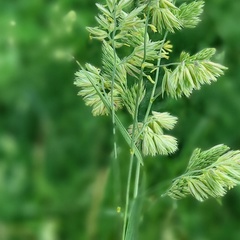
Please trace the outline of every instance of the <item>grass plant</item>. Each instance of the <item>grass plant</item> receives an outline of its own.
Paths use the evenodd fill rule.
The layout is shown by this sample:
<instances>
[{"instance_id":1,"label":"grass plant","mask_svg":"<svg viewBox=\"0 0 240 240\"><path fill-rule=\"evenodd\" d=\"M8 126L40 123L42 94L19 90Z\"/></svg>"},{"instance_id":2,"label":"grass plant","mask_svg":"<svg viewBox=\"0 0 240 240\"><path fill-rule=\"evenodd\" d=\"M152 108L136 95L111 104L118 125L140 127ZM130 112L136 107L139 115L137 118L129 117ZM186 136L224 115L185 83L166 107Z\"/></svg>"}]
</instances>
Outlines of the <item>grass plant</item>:
<instances>
[{"instance_id":1,"label":"grass plant","mask_svg":"<svg viewBox=\"0 0 240 240\"><path fill-rule=\"evenodd\" d=\"M211 60L217 50L213 48L206 48L196 53L192 54L182 51L177 61L171 61L172 44L168 39L169 34L175 34L185 28L195 28L200 21L200 16L203 11L204 1L141 0L137 1L127 0L106 0L105 4L95 4L100 12L96 17L97 27L87 27L91 39L96 39L102 42L102 66L98 67L88 64L80 66L80 70L76 73L75 85L80 88L79 94L91 109L94 116L107 115L111 117L114 140L113 146L115 166L119 166L116 131L120 132L128 145L129 149L129 160L122 164L129 164L128 176L125 191L125 203L123 208L122 229L122 240L137 239L137 230L140 217L142 200L139 196L144 184L142 170L144 166L144 156L170 155L175 153L178 148L178 143L176 138L167 133L175 127L178 119L167 112L160 112L154 108L154 103L160 98L175 98L190 97L194 90L200 90L202 85L214 82L222 75L227 68L220 64ZM217 198L223 197L229 189L240 183L240 151L233 151L222 143L205 151L194 149L185 173L173 180L169 188L162 196L168 196L174 199L180 199L190 195L200 201L204 201L210 197ZM126 127L119 117L120 110L129 113L132 123Z\"/></svg>"}]
</instances>

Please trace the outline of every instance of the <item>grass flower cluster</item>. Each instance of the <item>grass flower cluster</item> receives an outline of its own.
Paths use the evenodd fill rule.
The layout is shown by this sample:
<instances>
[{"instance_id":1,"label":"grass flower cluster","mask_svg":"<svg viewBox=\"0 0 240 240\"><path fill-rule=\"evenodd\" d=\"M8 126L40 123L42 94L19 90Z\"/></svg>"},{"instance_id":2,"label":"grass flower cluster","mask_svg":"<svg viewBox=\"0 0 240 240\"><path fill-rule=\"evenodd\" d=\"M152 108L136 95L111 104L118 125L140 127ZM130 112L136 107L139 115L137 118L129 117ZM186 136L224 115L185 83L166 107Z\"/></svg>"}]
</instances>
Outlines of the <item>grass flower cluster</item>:
<instances>
[{"instance_id":1,"label":"grass flower cluster","mask_svg":"<svg viewBox=\"0 0 240 240\"><path fill-rule=\"evenodd\" d=\"M206 151L201 151L201 149L195 149L191 157L185 173L181 176L174 180L170 188L166 194L175 199L180 199L185 197L190 194L198 200L203 201L210 197L219 198L224 196L228 190L240 183L240 151L229 151L229 147L222 145L218 145Z\"/></svg>"},{"instance_id":2,"label":"grass flower cluster","mask_svg":"<svg viewBox=\"0 0 240 240\"><path fill-rule=\"evenodd\" d=\"M171 62L172 45L168 39L168 34L172 34L185 28L194 28L200 21L200 16L203 11L204 1L185 2L180 4L176 1L170 0L141 0L137 2L130 0L106 0L106 4L95 4L100 12L96 19L98 26L87 28L92 39L96 39L102 42L102 66L96 67L89 64L82 66L76 74L75 85L80 88L79 94L88 106L92 107L93 116L102 115L111 115L114 136L117 130L121 133L129 146L130 152L130 161L126 192L126 200L124 210L122 239L132 239L133 225L131 215L135 212L141 181L141 167L144 163L143 156L167 155L174 153L178 147L176 138L165 134L165 130L172 130L177 122L177 118L166 112L159 112L152 106L158 97L169 97L173 98L188 97L192 94L193 90L199 90L202 84L210 84L223 74L226 67L212 61L211 59L215 53L215 49L211 48L204 49L193 55L184 51L180 54L178 62ZM218 145L206 151L194 150L185 174L175 179L165 195L178 199L191 195L201 202L209 197L219 198L223 196L227 190L240 182L240 151L231 151L224 145ZM131 116L132 122L131 126L124 126L117 114L122 108ZM114 140L114 159L118 162L116 137ZM134 195L130 196L130 188L134 188ZM133 181L133 174L134 166L136 173ZM142 102L148 107L142 108Z\"/></svg>"}]
</instances>

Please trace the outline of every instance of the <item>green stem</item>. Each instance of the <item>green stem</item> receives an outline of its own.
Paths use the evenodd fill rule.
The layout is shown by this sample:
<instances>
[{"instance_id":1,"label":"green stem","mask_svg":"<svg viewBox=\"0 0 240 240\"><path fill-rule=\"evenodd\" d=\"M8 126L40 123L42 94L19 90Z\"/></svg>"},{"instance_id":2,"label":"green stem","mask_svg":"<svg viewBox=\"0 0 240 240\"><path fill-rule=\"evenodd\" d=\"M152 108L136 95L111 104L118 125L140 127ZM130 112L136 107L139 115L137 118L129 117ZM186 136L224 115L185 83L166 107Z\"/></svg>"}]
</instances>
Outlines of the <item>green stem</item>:
<instances>
[{"instance_id":1,"label":"green stem","mask_svg":"<svg viewBox=\"0 0 240 240\"><path fill-rule=\"evenodd\" d=\"M145 116L144 120L144 124L146 122L151 110L153 103L155 99L156 98L154 98L158 82L159 78L160 71L160 67L158 67L156 72L154 85L152 91L148 106ZM162 49L167 37L168 33L167 31L164 36L162 46L159 52L160 56L157 63L157 66L161 66L161 55Z\"/></svg>"},{"instance_id":2,"label":"green stem","mask_svg":"<svg viewBox=\"0 0 240 240\"><path fill-rule=\"evenodd\" d=\"M114 143L114 158L117 159L117 154L116 137L116 130L115 115L115 111L113 95L115 79L117 64L116 49L114 40L116 33L117 22L116 19L116 4L114 4L114 30L112 34L112 44L114 55L114 65L111 83L111 100L112 118L113 129Z\"/></svg>"},{"instance_id":3,"label":"green stem","mask_svg":"<svg viewBox=\"0 0 240 240\"><path fill-rule=\"evenodd\" d=\"M126 196L125 208L124 215L124 221L123 225L122 240L126 239L125 238L125 237L127 226L127 222L129 207L129 202L130 190L131 182L132 172L134 156L134 154L131 150L130 154L131 154L130 158L130 162L129 167L127 183Z\"/></svg>"},{"instance_id":4,"label":"green stem","mask_svg":"<svg viewBox=\"0 0 240 240\"><path fill-rule=\"evenodd\" d=\"M137 162L136 171L135 179L134 192L134 198L137 198L138 196L138 191L140 176L140 168L141 166L139 162Z\"/></svg>"},{"instance_id":5,"label":"green stem","mask_svg":"<svg viewBox=\"0 0 240 240\"><path fill-rule=\"evenodd\" d=\"M136 119L134 119L135 124L138 124L137 117L138 113L139 103L140 88L143 81L144 69L144 64L146 60L147 54L147 31L149 19L150 10L148 10L148 11L145 24L145 28L144 43L144 48L143 59L141 65L140 81L139 80L138 87L137 97L136 106L136 112L135 110L136 115ZM140 163L139 161L137 162L135 179L134 190L134 198L137 198L138 194L139 183L140 177ZM135 134L135 130L134 128L133 135L133 144L134 144L136 140Z\"/></svg>"},{"instance_id":6,"label":"green stem","mask_svg":"<svg viewBox=\"0 0 240 240\"><path fill-rule=\"evenodd\" d=\"M181 64L181 62L174 62L176 63L171 63L159 65L157 65L158 68L161 67L176 66L177 66Z\"/></svg>"},{"instance_id":7,"label":"green stem","mask_svg":"<svg viewBox=\"0 0 240 240\"><path fill-rule=\"evenodd\" d=\"M117 67L117 61L116 48L114 39L116 34L117 28L116 9L116 3L114 3L113 20L114 18L114 29L111 37L113 50L114 56L114 60L111 83L111 109L112 123L113 139L114 157L113 168L116 174L114 178L116 192L115 195L117 204L119 204L120 198L120 191L121 193L120 184L120 174L119 170L120 168L118 158L117 146L116 131L116 123L115 114L114 95L114 89L115 79Z\"/></svg>"},{"instance_id":8,"label":"green stem","mask_svg":"<svg viewBox=\"0 0 240 240\"><path fill-rule=\"evenodd\" d=\"M129 198L131 181L132 175L132 171L134 156L135 155L133 146L134 147L136 139L135 133L137 128L138 122L138 116L140 101L140 95L141 85L143 81L144 71L144 67L143 67L146 60L146 56L147 52L146 50L147 46L147 31L149 16L149 10L148 12L145 24L144 46L144 52L142 61L141 66L141 72L139 78L137 93L136 100L134 115L133 124L132 137L130 153L131 153L129 170L127 186L126 195L126 201L124 217L123 233L122 238L124 240L127 227L127 219L129 211ZM138 189L140 177L140 172L141 162L137 161L136 171L134 187L134 198L137 198L138 194Z\"/></svg>"}]
</instances>

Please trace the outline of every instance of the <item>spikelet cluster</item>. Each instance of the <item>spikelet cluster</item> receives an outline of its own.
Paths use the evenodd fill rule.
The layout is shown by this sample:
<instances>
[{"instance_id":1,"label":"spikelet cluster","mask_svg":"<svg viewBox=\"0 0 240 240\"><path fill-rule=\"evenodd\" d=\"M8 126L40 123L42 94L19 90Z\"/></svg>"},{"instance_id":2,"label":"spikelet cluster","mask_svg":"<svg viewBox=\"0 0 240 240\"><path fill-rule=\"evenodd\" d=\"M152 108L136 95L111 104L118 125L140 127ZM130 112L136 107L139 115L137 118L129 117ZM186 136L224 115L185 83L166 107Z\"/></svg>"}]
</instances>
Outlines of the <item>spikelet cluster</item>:
<instances>
[{"instance_id":1,"label":"spikelet cluster","mask_svg":"<svg viewBox=\"0 0 240 240\"><path fill-rule=\"evenodd\" d=\"M165 93L170 96L174 98L178 98L184 95L184 96L189 97L193 90L199 90L202 84L211 84L212 81L217 81L218 77L224 74L224 72L227 68L221 65L211 61L210 58L214 55L216 50L213 48L208 48L202 50L196 54L191 56L187 52L182 52L180 57L180 61L178 65L175 69L171 69L165 68L165 74L163 78L162 85L162 93Z\"/></svg>"},{"instance_id":2,"label":"spikelet cluster","mask_svg":"<svg viewBox=\"0 0 240 240\"><path fill-rule=\"evenodd\" d=\"M151 116L149 116L147 121L145 125L141 122L138 123L138 128L136 132L137 137L139 134L139 139L141 139L141 143L140 143L143 155L148 155L152 156L159 155L167 155L173 153L177 150L177 139L169 135L164 134L164 129L169 130L173 129L177 122L177 118L173 116L166 112L161 113L153 111ZM133 126L131 125L129 129L130 134L132 134L132 130Z\"/></svg>"},{"instance_id":3,"label":"spikelet cluster","mask_svg":"<svg viewBox=\"0 0 240 240\"><path fill-rule=\"evenodd\" d=\"M235 186L240 183L240 151L230 151L226 145L220 144L206 151L201 151L201 149L196 149L193 153L191 157L185 173L174 181L169 189L166 193L169 196L174 199L181 199L190 195L191 195L199 201L204 201L210 197L217 198L223 197L227 192L227 191Z\"/></svg>"}]
</instances>

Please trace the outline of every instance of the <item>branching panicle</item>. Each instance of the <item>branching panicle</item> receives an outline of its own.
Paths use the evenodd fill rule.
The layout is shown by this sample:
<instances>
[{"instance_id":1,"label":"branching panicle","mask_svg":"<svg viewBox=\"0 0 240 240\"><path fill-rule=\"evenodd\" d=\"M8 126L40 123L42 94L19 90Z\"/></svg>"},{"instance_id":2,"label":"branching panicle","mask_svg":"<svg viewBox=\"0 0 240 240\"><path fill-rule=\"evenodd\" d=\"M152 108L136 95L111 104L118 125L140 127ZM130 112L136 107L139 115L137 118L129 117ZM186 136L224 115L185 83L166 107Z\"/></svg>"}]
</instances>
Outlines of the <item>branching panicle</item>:
<instances>
[{"instance_id":1,"label":"branching panicle","mask_svg":"<svg viewBox=\"0 0 240 240\"><path fill-rule=\"evenodd\" d=\"M169 61L173 46L167 38L169 33L173 33L184 28L194 28L200 21L200 16L203 10L204 2L200 0L177 5L178 1L168 0L139 0L136 9L132 0L107 0L105 5L100 4L96 5L100 12L96 18L98 26L86 28L90 32L90 37L102 41L102 65L99 69L88 63L76 73L75 83L80 89L79 94L88 106L91 106L93 115L111 115L114 135L116 126L130 147L130 163L126 194L126 203L124 216L123 239L131 232L128 227L130 189L134 156L138 160L136 167L136 176L134 186L134 199L137 200L140 171L140 167L143 163L142 155L168 155L174 153L177 149L177 139L164 133L167 131L172 130L177 122L177 118L166 112L159 112L152 109L153 104L160 95L174 98L189 97L194 90L199 90L203 84L210 84L221 76L227 68L211 60L216 51L214 48L206 48L193 55L183 51L180 55L179 61L161 65L162 58ZM181 176L175 179L166 194L176 200L191 195L201 202L210 197L218 198L224 196L229 189L240 183L240 151L230 151L226 145L218 145L206 151L195 150L191 157L185 173ZM131 127L125 127L118 117L117 111L123 108L130 114L132 121ZM151 36L157 32L160 39L154 41ZM143 102L147 106L146 111L142 106ZM162 88L157 92L159 84Z\"/></svg>"}]
</instances>

